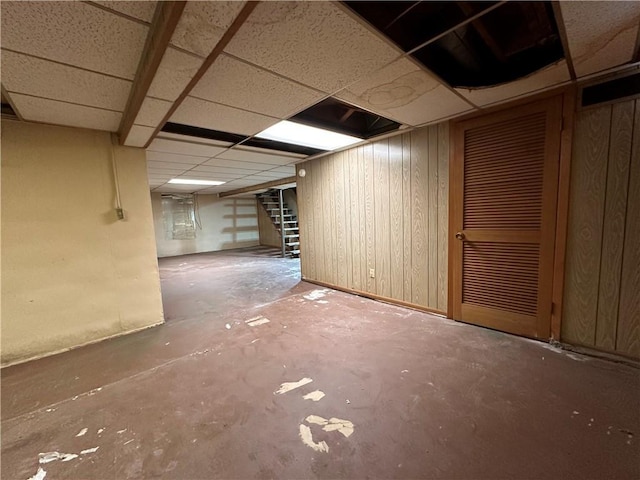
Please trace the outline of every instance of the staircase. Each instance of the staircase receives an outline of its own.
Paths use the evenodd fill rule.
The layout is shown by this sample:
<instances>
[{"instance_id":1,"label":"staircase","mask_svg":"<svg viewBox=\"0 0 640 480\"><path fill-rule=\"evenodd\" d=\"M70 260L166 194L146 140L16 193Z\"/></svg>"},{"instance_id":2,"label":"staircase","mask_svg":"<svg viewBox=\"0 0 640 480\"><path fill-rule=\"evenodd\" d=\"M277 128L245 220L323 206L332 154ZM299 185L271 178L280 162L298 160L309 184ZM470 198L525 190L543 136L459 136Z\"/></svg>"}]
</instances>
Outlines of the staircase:
<instances>
[{"instance_id":1,"label":"staircase","mask_svg":"<svg viewBox=\"0 0 640 480\"><path fill-rule=\"evenodd\" d=\"M299 228L297 218L289 208L285 202L283 202L283 219L280 218L280 210L278 190L269 190L266 192L256 195L257 198L271 219L271 221L278 232L282 232L281 228L284 227L285 245L285 256L292 258L299 258L300 252L300 245Z\"/></svg>"}]
</instances>

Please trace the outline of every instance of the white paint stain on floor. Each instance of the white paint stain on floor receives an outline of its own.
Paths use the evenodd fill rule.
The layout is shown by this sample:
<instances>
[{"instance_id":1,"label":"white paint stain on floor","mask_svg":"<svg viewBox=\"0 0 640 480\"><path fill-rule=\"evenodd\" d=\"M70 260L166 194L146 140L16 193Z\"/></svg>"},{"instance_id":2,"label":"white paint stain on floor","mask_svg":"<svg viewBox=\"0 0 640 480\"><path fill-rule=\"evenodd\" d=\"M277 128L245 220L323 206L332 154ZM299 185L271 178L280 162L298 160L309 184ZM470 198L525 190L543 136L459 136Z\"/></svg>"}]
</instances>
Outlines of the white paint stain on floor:
<instances>
[{"instance_id":1,"label":"white paint stain on floor","mask_svg":"<svg viewBox=\"0 0 640 480\"><path fill-rule=\"evenodd\" d=\"M40 464L45 464L54 461L61 460L62 462L66 462L74 459L78 457L78 454L61 453L56 451L52 452L40 453L38 454Z\"/></svg>"},{"instance_id":2,"label":"white paint stain on floor","mask_svg":"<svg viewBox=\"0 0 640 480\"><path fill-rule=\"evenodd\" d=\"M326 296L326 294L330 291L327 289L317 289L304 296L304 298L308 300L314 301Z\"/></svg>"},{"instance_id":3,"label":"white paint stain on floor","mask_svg":"<svg viewBox=\"0 0 640 480\"><path fill-rule=\"evenodd\" d=\"M312 436L310 428L308 426L301 424L299 427L299 434L302 440L303 444L308 446L314 450L319 452L323 452L327 453L329 451L329 447L325 441L317 442L319 443L314 442Z\"/></svg>"},{"instance_id":4,"label":"white paint stain on floor","mask_svg":"<svg viewBox=\"0 0 640 480\"><path fill-rule=\"evenodd\" d=\"M29 478L28 480L43 480L46 476L46 471L40 467L39 467L36 474Z\"/></svg>"},{"instance_id":5,"label":"white paint stain on floor","mask_svg":"<svg viewBox=\"0 0 640 480\"><path fill-rule=\"evenodd\" d=\"M350 421L341 419L333 417L329 419L314 415L309 415L305 420L307 423L320 425L323 426L323 430L327 432L338 431L348 438L354 431L354 424Z\"/></svg>"},{"instance_id":6,"label":"white paint stain on floor","mask_svg":"<svg viewBox=\"0 0 640 480\"><path fill-rule=\"evenodd\" d=\"M303 396L304 401L305 400L311 400L315 402L316 402L320 400L325 396L324 392L323 392L319 390L316 390L312 392Z\"/></svg>"},{"instance_id":7,"label":"white paint stain on floor","mask_svg":"<svg viewBox=\"0 0 640 480\"><path fill-rule=\"evenodd\" d=\"M99 449L99 446L95 447L83 450L79 453L82 455L94 453Z\"/></svg>"},{"instance_id":8,"label":"white paint stain on floor","mask_svg":"<svg viewBox=\"0 0 640 480\"><path fill-rule=\"evenodd\" d=\"M245 321L245 323L249 326L253 327L265 324L270 322L270 320L263 316L258 316L251 319Z\"/></svg>"},{"instance_id":9,"label":"white paint stain on floor","mask_svg":"<svg viewBox=\"0 0 640 480\"><path fill-rule=\"evenodd\" d=\"M308 384L314 381L310 378L306 377L296 382L288 382L282 383L280 387L274 394L283 394L303 386Z\"/></svg>"},{"instance_id":10,"label":"white paint stain on floor","mask_svg":"<svg viewBox=\"0 0 640 480\"><path fill-rule=\"evenodd\" d=\"M76 435L76 437L79 437L83 436L87 433L88 429L89 428L82 428Z\"/></svg>"}]
</instances>

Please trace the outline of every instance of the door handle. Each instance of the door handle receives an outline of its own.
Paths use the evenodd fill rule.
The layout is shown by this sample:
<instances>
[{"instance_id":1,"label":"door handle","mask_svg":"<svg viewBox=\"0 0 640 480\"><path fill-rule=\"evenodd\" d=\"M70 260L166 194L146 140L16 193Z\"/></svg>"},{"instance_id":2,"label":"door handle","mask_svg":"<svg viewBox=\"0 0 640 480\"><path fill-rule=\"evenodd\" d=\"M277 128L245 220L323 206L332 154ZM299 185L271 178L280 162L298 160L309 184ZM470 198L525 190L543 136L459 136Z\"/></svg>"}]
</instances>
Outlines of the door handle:
<instances>
[{"instance_id":1,"label":"door handle","mask_svg":"<svg viewBox=\"0 0 640 480\"><path fill-rule=\"evenodd\" d=\"M455 238L462 241L465 239L465 236L463 232L458 232L455 234Z\"/></svg>"}]
</instances>

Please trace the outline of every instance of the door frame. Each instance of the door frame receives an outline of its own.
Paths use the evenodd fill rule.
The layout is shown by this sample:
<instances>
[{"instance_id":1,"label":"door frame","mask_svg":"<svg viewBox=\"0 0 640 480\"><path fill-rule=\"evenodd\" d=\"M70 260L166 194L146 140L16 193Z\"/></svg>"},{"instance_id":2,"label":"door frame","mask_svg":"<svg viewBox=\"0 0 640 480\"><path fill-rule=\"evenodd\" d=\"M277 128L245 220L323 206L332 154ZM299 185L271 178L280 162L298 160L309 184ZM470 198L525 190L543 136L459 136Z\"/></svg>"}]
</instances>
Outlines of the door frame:
<instances>
[{"instance_id":1,"label":"door frame","mask_svg":"<svg viewBox=\"0 0 640 480\"><path fill-rule=\"evenodd\" d=\"M482 117L556 96L562 96L562 120L560 136L555 233L551 295L551 313L549 339L553 341L559 341L561 334L562 311L565 276L566 243L567 239L570 179L570 173L577 94L577 89L575 85L551 89L542 93L471 113L451 121L450 130L450 147L449 151L450 173L461 158L456 153L460 146L456 145L455 130L455 124L476 118ZM450 174L449 203L449 212L448 271L448 290L447 317L453 319L454 306L454 282L455 260L454 253L457 241L454 236L455 228L453 212L454 206L460 209L459 198L455 198L454 190L451 186L455 180Z\"/></svg>"}]
</instances>

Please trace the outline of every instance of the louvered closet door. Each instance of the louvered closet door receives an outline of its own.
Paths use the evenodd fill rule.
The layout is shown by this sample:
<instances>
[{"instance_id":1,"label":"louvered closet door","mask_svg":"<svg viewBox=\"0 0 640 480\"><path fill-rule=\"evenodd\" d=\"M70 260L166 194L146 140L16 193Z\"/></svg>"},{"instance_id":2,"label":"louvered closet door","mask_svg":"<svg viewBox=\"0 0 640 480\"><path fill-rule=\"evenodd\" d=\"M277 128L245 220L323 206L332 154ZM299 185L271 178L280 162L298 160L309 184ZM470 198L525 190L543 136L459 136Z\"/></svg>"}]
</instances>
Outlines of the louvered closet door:
<instances>
[{"instance_id":1,"label":"louvered closet door","mask_svg":"<svg viewBox=\"0 0 640 480\"><path fill-rule=\"evenodd\" d=\"M562 105L560 96L547 100L459 123L454 126L454 157L451 170L452 205L451 234L453 315L455 319L530 337L550 338L550 325L557 188Z\"/></svg>"}]
</instances>

